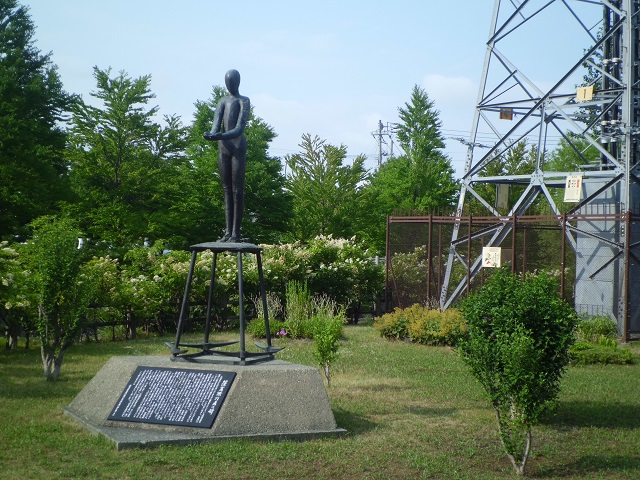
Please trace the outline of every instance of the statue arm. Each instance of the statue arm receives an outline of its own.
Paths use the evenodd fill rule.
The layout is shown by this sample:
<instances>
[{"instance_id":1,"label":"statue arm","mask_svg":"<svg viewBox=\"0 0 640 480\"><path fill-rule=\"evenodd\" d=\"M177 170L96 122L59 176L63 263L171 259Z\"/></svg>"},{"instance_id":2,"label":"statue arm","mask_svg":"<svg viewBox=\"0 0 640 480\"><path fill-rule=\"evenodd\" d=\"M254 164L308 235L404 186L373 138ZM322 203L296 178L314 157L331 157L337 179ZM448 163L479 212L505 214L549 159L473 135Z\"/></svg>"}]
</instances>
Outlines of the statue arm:
<instances>
[{"instance_id":1,"label":"statue arm","mask_svg":"<svg viewBox=\"0 0 640 480\"><path fill-rule=\"evenodd\" d=\"M250 100L246 97L242 97L241 102L241 106L237 121L235 126L230 130L220 134L219 139L224 140L228 140L233 139L239 137L243 133L249 118L250 108Z\"/></svg>"},{"instance_id":2,"label":"statue arm","mask_svg":"<svg viewBox=\"0 0 640 480\"><path fill-rule=\"evenodd\" d=\"M221 101L215 111L212 127L210 131L204 133L204 138L208 140L218 140L222 138L221 136L222 134L220 131L222 120L224 116L224 103Z\"/></svg>"}]
</instances>

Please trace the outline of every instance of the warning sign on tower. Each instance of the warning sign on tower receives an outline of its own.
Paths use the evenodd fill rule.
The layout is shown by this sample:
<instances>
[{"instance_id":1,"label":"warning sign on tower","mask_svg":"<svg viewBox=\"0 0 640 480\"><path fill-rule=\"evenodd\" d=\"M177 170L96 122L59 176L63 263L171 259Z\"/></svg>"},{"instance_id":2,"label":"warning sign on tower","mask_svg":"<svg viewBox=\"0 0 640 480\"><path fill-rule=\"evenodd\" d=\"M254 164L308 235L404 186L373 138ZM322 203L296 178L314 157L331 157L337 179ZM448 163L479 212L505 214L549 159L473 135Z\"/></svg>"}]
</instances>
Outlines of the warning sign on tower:
<instances>
[{"instance_id":1,"label":"warning sign on tower","mask_svg":"<svg viewBox=\"0 0 640 480\"><path fill-rule=\"evenodd\" d=\"M501 247L483 247L483 251L482 256L483 259L482 264L483 268L499 268L501 265Z\"/></svg>"},{"instance_id":2,"label":"warning sign on tower","mask_svg":"<svg viewBox=\"0 0 640 480\"><path fill-rule=\"evenodd\" d=\"M564 202L578 202L581 200L582 182L582 176L567 176L566 181L565 189Z\"/></svg>"}]
</instances>

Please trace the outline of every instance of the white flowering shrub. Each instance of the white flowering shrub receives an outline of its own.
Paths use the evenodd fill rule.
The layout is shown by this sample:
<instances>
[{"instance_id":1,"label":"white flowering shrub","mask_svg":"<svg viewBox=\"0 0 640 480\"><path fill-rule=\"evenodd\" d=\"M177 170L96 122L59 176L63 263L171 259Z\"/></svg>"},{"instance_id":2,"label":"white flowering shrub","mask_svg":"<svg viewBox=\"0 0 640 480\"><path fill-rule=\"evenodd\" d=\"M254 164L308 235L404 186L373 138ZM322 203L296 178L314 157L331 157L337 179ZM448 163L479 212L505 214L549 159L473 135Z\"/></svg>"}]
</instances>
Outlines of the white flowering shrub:
<instances>
[{"instance_id":1,"label":"white flowering shrub","mask_svg":"<svg viewBox=\"0 0 640 480\"><path fill-rule=\"evenodd\" d=\"M177 324L192 254L187 251L163 252L163 246L159 243L151 247L140 247L129 250L121 260L107 256L95 257L85 262L80 271L78 281L89 287L84 291L91 292L84 325L126 325L130 335L134 335L137 327L163 331L174 329ZM326 295L345 310L373 302L383 287L384 273L382 267L374 264L371 253L352 239L335 239L330 236L319 236L306 245L297 242L283 245L263 245L262 262L266 291L284 303L287 284L293 281L307 284L311 296ZM0 304L2 314L6 317L8 312L27 318L27 312L34 311L37 318L37 303L28 299L35 293L27 280L16 281L16 275L28 276L28 271L23 274L19 256L4 243L0 255ZM229 306L238 303L237 254L218 254L214 292L213 313L215 326L222 329L233 312ZM213 252L207 251L198 254L194 270L190 299L190 318L201 319L205 317L208 287L210 283ZM259 277L255 255L244 255L243 260L243 274L246 309L254 310L250 299L259 295Z\"/></svg>"},{"instance_id":2,"label":"white flowering shrub","mask_svg":"<svg viewBox=\"0 0 640 480\"><path fill-rule=\"evenodd\" d=\"M312 295L327 295L344 308L356 308L360 304L372 303L383 288L384 274L382 267L372 261L373 254L356 242L354 238L348 239L335 239L330 236L317 236L306 247L295 243L290 250L279 249L271 251L269 247L265 247L265 255L275 260L278 254L285 253L281 261L291 268L282 271L281 275L287 276L279 279L284 284L292 280L306 282Z\"/></svg>"},{"instance_id":3,"label":"white flowering shrub","mask_svg":"<svg viewBox=\"0 0 640 480\"><path fill-rule=\"evenodd\" d=\"M165 254L160 254L154 248L148 249L143 247L128 252L125 258L122 282L125 288L125 295L128 308L136 317L145 321L152 321L160 329L175 327L178 320L191 260L191 252L175 251ZM230 313L228 308L229 298L228 291L235 289L237 294L237 284L234 258L224 255L218 255L217 262L213 309L212 316L215 323L219 328ZM207 295L210 282L213 253L204 252L197 257L194 269L189 301L191 307L190 318L205 318Z\"/></svg>"},{"instance_id":4,"label":"white flowering shrub","mask_svg":"<svg viewBox=\"0 0 640 480\"><path fill-rule=\"evenodd\" d=\"M0 245L0 319L0 323L5 330L3 333L7 336L6 348L12 348L16 346L20 335L23 331L28 340L29 331L35 330L34 318L37 314L36 303L33 288L29 288L29 271L20 263L18 251L10 246L7 241L2 241Z\"/></svg>"},{"instance_id":5,"label":"white flowering shrub","mask_svg":"<svg viewBox=\"0 0 640 480\"><path fill-rule=\"evenodd\" d=\"M427 246L421 246L415 248L411 253L397 253L391 257L389 273L394 296L393 303L405 308L415 304L419 304L426 305L430 301L426 297L428 273L428 267Z\"/></svg>"}]
</instances>

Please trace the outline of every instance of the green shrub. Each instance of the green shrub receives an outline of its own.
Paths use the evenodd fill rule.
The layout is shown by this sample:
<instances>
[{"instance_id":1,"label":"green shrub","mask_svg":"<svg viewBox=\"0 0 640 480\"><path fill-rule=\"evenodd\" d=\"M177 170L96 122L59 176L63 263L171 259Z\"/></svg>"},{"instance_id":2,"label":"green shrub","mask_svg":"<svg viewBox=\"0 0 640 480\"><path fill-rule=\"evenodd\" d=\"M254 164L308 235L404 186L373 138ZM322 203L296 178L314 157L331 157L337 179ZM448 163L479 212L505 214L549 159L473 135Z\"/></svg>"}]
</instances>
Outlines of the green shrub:
<instances>
[{"instance_id":1,"label":"green shrub","mask_svg":"<svg viewBox=\"0 0 640 480\"><path fill-rule=\"evenodd\" d=\"M270 320L279 318L283 312L283 307L282 303L280 299L276 294L272 293L266 293L265 297L268 317L269 321ZM251 299L254 305L256 310L256 316L259 318L264 318L264 304L260 295L259 295Z\"/></svg>"},{"instance_id":2,"label":"green shrub","mask_svg":"<svg viewBox=\"0 0 640 480\"><path fill-rule=\"evenodd\" d=\"M319 236L305 245L299 242L283 245L263 245L263 269L265 286L270 295L268 299L269 319L283 318L277 308L271 312L272 301L287 302L287 329L293 337L313 337L313 330L311 298L315 295L328 295L345 309L350 307L357 310L361 304L372 304L383 287L384 269L370 260L372 253L353 239L335 239L330 236ZM190 269L191 255L190 251L166 251L166 242L158 239L152 247L142 246L132 248L125 253L118 250L119 257L102 256L91 259L89 247L73 252L82 258L80 286L92 288L83 302L81 319L88 318L97 323L124 323L126 318L131 328L130 337L134 337L138 325L163 331L172 330L178 322L186 280ZM28 246L14 250L4 241L0 246L0 312L9 331L10 346L15 344L20 326L31 332L38 318L38 301L37 275L29 271ZM237 313L237 258L235 254L216 255L216 271L211 313L214 329L224 329L230 326L228 319ZM213 256L210 250L198 255L194 267L189 300L189 318L197 319L205 316ZM245 292L253 296L260 289L256 257L250 255L244 260L243 275ZM257 335L264 335L257 323L251 326ZM296 285L289 293L288 302L286 289L289 284ZM79 302L70 301L70 307L80 306ZM65 299L70 299L68 287Z\"/></svg>"},{"instance_id":3,"label":"green shrub","mask_svg":"<svg viewBox=\"0 0 640 480\"><path fill-rule=\"evenodd\" d=\"M306 280L313 295L328 295L345 309L358 304L372 304L378 293L382 291L384 283L384 270L380 265L376 265L371 259L374 254L355 242L355 238L347 239L334 238L330 235L326 236L320 235L309 241L304 254L304 261L306 269Z\"/></svg>"},{"instance_id":4,"label":"green shrub","mask_svg":"<svg viewBox=\"0 0 640 480\"><path fill-rule=\"evenodd\" d=\"M331 299L327 296L318 296L314 298L314 314L311 321L313 326L314 356L322 370L329 386L331 379L331 373L330 369L331 365L337 357L338 353L339 341L342 336L346 317L344 313L344 308L338 308L336 302Z\"/></svg>"},{"instance_id":5,"label":"green shrub","mask_svg":"<svg viewBox=\"0 0 640 480\"><path fill-rule=\"evenodd\" d=\"M277 319L282 313L283 309L281 301L275 294L267 293L265 296L267 307L270 334L272 338L285 327L285 322ZM256 312L256 318L250 321L246 328L246 332L257 338L266 338L266 328L264 318L264 306L261 296L257 296L252 299Z\"/></svg>"},{"instance_id":6,"label":"green shrub","mask_svg":"<svg viewBox=\"0 0 640 480\"><path fill-rule=\"evenodd\" d=\"M372 304L384 286L384 268L370 260L375 254L353 239L343 239L333 238L329 236L317 236L305 245L299 242L281 245L264 245L263 268L266 287L268 291L274 292L283 300L286 295L286 285L293 281L306 284L312 295L328 295L340 305L346 308L360 304ZM258 286L257 268L251 256L247 262L247 281L253 285Z\"/></svg>"},{"instance_id":7,"label":"green shrub","mask_svg":"<svg viewBox=\"0 0 640 480\"><path fill-rule=\"evenodd\" d=\"M433 310L417 305L411 307L412 311L408 318L407 329L409 339L412 341L429 345L435 343L434 340L440 329L439 313L437 310Z\"/></svg>"},{"instance_id":8,"label":"green shrub","mask_svg":"<svg viewBox=\"0 0 640 480\"><path fill-rule=\"evenodd\" d=\"M17 346L18 338L21 331L28 332L34 331L36 327L34 320L38 317L37 300L29 272L19 258L18 250L10 247L8 242L0 240L0 319L0 330L7 338L6 348L10 349Z\"/></svg>"},{"instance_id":9,"label":"green shrub","mask_svg":"<svg viewBox=\"0 0 640 480\"><path fill-rule=\"evenodd\" d=\"M579 320L576 332L576 337L578 341L571 347L570 354L572 364L579 365L602 364L629 364L633 363L633 357L629 349L619 348L616 339L618 336L617 324L607 316L595 316L593 317L583 317Z\"/></svg>"},{"instance_id":10,"label":"green shrub","mask_svg":"<svg viewBox=\"0 0 640 480\"><path fill-rule=\"evenodd\" d=\"M411 341L427 345L456 345L457 341L466 333L466 324L459 310L455 309L449 309L443 312L416 304L408 308L404 309L397 308L392 312L375 319L374 326L383 337L399 339L409 338Z\"/></svg>"},{"instance_id":11,"label":"green shrub","mask_svg":"<svg viewBox=\"0 0 640 480\"><path fill-rule=\"evenodd\" d=\"M311 301L312 311L312 315L303 325L303 329L302 333L304 338L314 338L318 330L326 329L327 325L337 318L339 327L339 333L342 334L342 325L345 319L345 307L340 305L329 295L324 294L314 296Z\"/></svg>"},{"instance_id":12,"label":"green shrub","mask_svg":"<svg viewBox=\"0 0 640 480\"><path fill-rule=\"evenodd\" d=\"M523 474L531 447L531 428L558 397L561 377L569 361L569 349L575 340L574 333L577 320L574 309L558 296L558 282L550 274L544 273L529 275L524 279L503 268L497 271L480 290L463 301L461 310L468 323L468 334L458 343L462 357L488 394L497 415L499 434L506 452L518 475Z\"/></svg>"},{"instance_id":13,"label":"green shrub","mask_svg":"<svg viewBox=\"0 0 640 480\"><path fill-rule=\"evenodd\" d=\"M286 307L285 314L286 328L289 335L293 338L302 338L309 333L309 329L306 325L313 315L313 306L311 294L306 283L294 281L286 283Z\"/></svg>"},{"instance_id":14,"label":"green shrub","mask_svg":"<svg viewBox=\"0 0 640 480\"><path fill-rule=\"evenodd\" d=\"M409 337L408 328L409 321L408 316L411 311L414 307L420 307L419 305L415 305L406 309L402 309L398 307L392 312L388 313L376 318L374 322L374 328L377 329L382 337L397 339L404 339Z\"/></svg>"},{"instance_id":15,"label":"green shrub","mask_svg":"<svg viewBox=\"0 0 640 480\"><path fill-rule=\"evenodd\" d=\"M266 328L265 323L263 318L256 318L251 320L246 327L246 332L256 338L266 338ZM285 321L274 319L269 319L269 327L271 338L275 338L282 329L287 330L287 325Z\"/></svg>"},{"instance_id":16,"label":"green shrub","mask_svg":"<svg viewBox=\"0 0 640 480\"><path fill-rule=\"evenodd\" d=\"M450 308L441 313L441 327L440 334L443 339L445 344L454 346L467 333L467 323L459 309Z\"/></svg>"},{"instance_id":17,"label":"green shrub","mask_svg":"<svg viewBox=\"0 0 640 480\"><path fill-rule=\"evenodd\" d=\"M584 341L593 343L597 343L601 337L615 339L618 335L617 325L613 320L606 316L596 316L592 317L581 317L577 325L576 336L579 341Z\"/></svg>"},{"instance_id":18,"label":"green shrub","mask_svg":"<svg viewBox=\"0 0 640 480\"><path fill-rule=\"evenodd\" d=\"M601 336L598 340L597 345L604 347L613 348L617 348L617 344L616 339L603 336Z\"/></svg>"},{"instance_id":19,"label":"green shrub","mask_svg":"<svg viewBox=\"0 0 640 480\"><path fill-rule=\"evenodd\" d=\"M575 343L570 350L571 363L575 365L610 364L616 364L620 365L633 363L633 357L631 351L625 348L619 348L614 340L608 339L602 337L598 344L583 341Z\"/></svg>"},{"instance_id":20,"label":"green shrub","mask_svg":"<svg viewBox=\"0 0 640 480\"><path fill-rule=\"evenodd\" d=\"M459 310L455 309L449 309L443 312L436 310L423 307L421 314L416 308L416 315L412 315L409 319L407 328L409 337L412 341L427 345L449 345L454 346L466 331L466 324Z\"/></svg>"}]
</instances>

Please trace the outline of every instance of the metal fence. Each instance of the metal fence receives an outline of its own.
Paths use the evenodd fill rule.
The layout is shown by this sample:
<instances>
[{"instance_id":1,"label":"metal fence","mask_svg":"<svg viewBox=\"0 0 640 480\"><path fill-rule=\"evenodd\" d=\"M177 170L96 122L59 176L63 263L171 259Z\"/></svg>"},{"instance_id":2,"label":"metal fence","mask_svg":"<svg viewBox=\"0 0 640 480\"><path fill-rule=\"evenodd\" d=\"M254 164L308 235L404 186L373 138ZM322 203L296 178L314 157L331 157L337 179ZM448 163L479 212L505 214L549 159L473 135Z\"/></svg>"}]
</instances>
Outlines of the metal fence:
<instances>
[{"instance_id":1,"label":"metal fence","mask_svg":"<svg viewBox=\"0 0 640 480\"><path fill-rule=\"evenodd\" d=\"M586 214L506 216L388 216L387 233L385 303L388 310L398 307L404 308L417 303L443 309L456 305L460 299L482 286L495 270L489 266L508 265L515 274L545 270L558 276L561 296L573 305L579 314L608 316L617 323L621 335L626 341L640 333L640 216L632 214L595 213ZM507 230L500 245L492 244L497 229ZM458 229L456 240L452 242L453 226Z\"/></svg>"}]
</instances>

